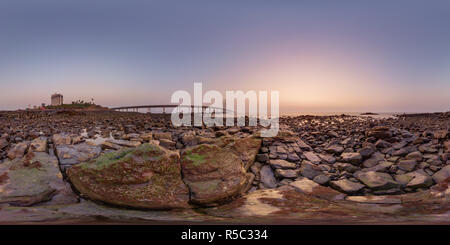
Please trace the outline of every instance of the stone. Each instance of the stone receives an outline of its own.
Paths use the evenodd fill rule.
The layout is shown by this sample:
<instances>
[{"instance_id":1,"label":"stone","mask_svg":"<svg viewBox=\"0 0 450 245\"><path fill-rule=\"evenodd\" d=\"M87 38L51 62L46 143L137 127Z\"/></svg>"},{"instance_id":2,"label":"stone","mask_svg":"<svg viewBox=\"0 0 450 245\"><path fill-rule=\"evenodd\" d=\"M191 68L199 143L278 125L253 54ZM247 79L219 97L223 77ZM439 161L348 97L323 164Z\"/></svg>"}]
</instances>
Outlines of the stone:
<instances>
[{"instance_id":1,"label":"stone","mask_svg":"<svg viewBox=\"0 0 450 245\"><path fill-rule=\"evenodd\" d=\"M282 160L278 159L276 160L270 160L270 166L275 169L295 169L297 164L289 162L285 160Z\"/></svg>"},{"instance_id":2,"label":"stone","mask_svg":"<svg viewBox=\"0 0 450 245\"><path fill-rule=\"evenodd\" d=\"M336 144L330 146L325 149L326 152L332 154L337 154L335 155L341 154L344 150L345 149L341 146Z\"/></svg>"},{"instance_id":3,"label":"stone","mask_svg":"<svg viewBox=\"0 0 450 245\"><path fill-rule=\"evenodd\" d=\"M270 166L266 165L261 168L260 173L261 182L264 186L266 188L276 188L276 180L273 172Z\"/></svg>"},{"instance_id":4,"label":"stone","mask_svg":"<svg viewBox=\"0 0 450 245\"><path fill-rule=\"evenodd\" d=\"M392 132L389 127L385 126L376 126L370 129L371 130L366 131L366 135L369 137L374 137L378 139L384 139L392 137Z\"/></svg>"},{"instance_id":5,"label":"stone","mask_svg":"<svg viewBox=\"0 0 450 245\"><path fill-rule=\"evenodd\" d=\"M412 152L407 155L406 156L405 158L409 160L417 160L415 161L419 162L423 160L423 156L421 152L417 151L413 152Z\"/></svg>"},{"instance_id":6,"label":"stone","mask_svg":"<svg viewBox=\"0 0 450 245\"><path fill-rule=\"evenodd\" d=\"M63 170L65 170L72 165L88 161L92 159L96 158L100 155L101 151L101 147L88 144L89 143L82 143L75 145L60 145L56 146L56 154Z\"/></svg>"},{"instance_id":7,"label":"stone","mask_svg":"<svg viewBox=\"0 0 450 245\"><path fill-rule=\"evenodd\" d=\"M358 152L361 156L363 159L367 159L368 158L374 153L374 149L371 147L367 146L365 147L364 147L358 150Z\"/></svg>"},{"instance_id":8,"label":"stone","mask_svg":"<svg viewBox=\"0 0 450 245\"><path fill-rule=\"evenodd\" d=\"M304 152L303 154L306 158L308 160L313 163L318 164L322 161L321 160L315 153L308 151L309 152Z\"/></svg>"},{"instance_id":9,"label":"stone","mask_svg":"<svg viewBox=\"0 0 450 245\"><path fill-rule=\"evenodd\" d=\"M433 180L437 183L439 183L443 182L449 178L450 178L450 165L447 165L437 172L432 176Z\"/></svg>"},{"instance_id":10,"label":"stone","mask_svg":"<svg viewBox=\"0 0 450 245\"><path fill-rule=\"evenodd\" d=\"M300 174L305 177L312 180L315 177L321 174L323 174L322 173L321 169L317 166L308 161L304 160L306 161L303 161L300 167Z\"/></svg>"},{"instance_id":11,"label":"stone","mask_svg":"<svg viewBox=\"0 0 450 245\"><path fill-rule=\"evenodd\" d=\"M360 170L360 168L349 163L338 162L333 165L333 166L337 169L341 171L345 171L351 173L353 173Z\"/></svg>"},{"instance_id":12,"label":"stone","mask_svg":"<svg viewBox=\"0 0 450 245\"><path fill-rule=\"evenodd\" d=\"M46 201L50 201L53 197L59 196L59 201L53 204L64 204L76 202L77 198L70 190L69 184L65 183L62 175L59 169L57 158L44 152L30 152L23 158L17 158L0 164L0 203L8 203L15 206L29 206Z\"/></svg>"},{"instance_id":13,"label":"stone","mask_svg":"<svg viewBox=\"0 0 450 245\"><path fill-rule=\"evenodd\" d=\"M150 132L146 133L144 133L139 136L139 138L141 138L143 140L148 142L149 141L153 139L153 134Z\"/></svg>"},{"instance_id":14,"label":"stone","mask_svg":"<svg viewBox=\"0 0 450 245\"><path fill-rule=\"evenodd\" d=\"M29 146L29 142L21 142L12 146L12 147L7 153L8 158L9 158L12 160L16 158L20 158L24 156Z\"/></svg>"},{"instance_id":15,"label":"stone","mask_svg":"<svg viewBox=\"0 0 450 245\"><path fill-rule=\"evenodd\" d=\"M111 143L121 146L128 147L136 147L142 144L141 142L137 141L120 140L113 139L109 139L105 141Z\"/></svg>"},{"instance_id":16,"label":"stone","mask_svg":"<svg viewBox=\"0 0 450 245\"><path fill-rule=\"evenodd\" d=\"M330 155L324 154L317 154L319 157L320 158L326 162L326 163L331 164L335 163L336 162L336 158Z\"/></svg>"},{"instance_id":17,"label":"stone","mask_svg":"<svg viewBox=\"0 0 450 245\"><path fill-rule=\"evenodd\" d=\"M391 144L390 143L380 139L381 140L379 140L375 143L375 147L378 148L387 148L391 147Z\"/></svg>"},{"instance_id":18,"label":"stone","mask_svg":"<svg viewBox=\"0 0 450 245\"><path fill-rule=\"evenodd\" d=\"M106 149L119 150L123 148L122 146L109 142L105 141L106 142L102 142L100 145L102 149Z\"/></svg>"},{"instance_id":19,"label":"stone","mask_svg":"<svg viewBox=\"0 0 450 245\"><path fill-rule=\"evenodd\" d=\"M370 188L374 190L386 190L400 187L400 184L392 179L393 178L389 175L390 174L371 171L365 172L359 171L354 174L355 177L360 181Z\"/></svg>"},{"instance_id":20,"label":"stone","mask_svg":"<svg viewBox=\"0 0 450 245\"><path fill-rule=\"evenodd\" d=\"M397 164L399 168L400 169L401 169L408 172L413 171L415 168L417 163L416 160L402 160Z\"/></svg>"},{"instance_id":21,"label":"stone","mask_svg":"<svg viewBox=\"0 0 450 245\"><path fill-rule=\"evenodd\" d=\"M70 145L72 141L70 135L64 134L54 134L52 137L52 141L55 146L62 145Z\"/></svg>"},{"instance_id":22,"label":"stone","mask_svg":"<svg viewBox=\"0 0 450 245\"><path fill-rule=\"evenodd\" d=\"M322 174L315 176L313 180L313 181L321 185L325 185L329 183L330 179L330 177L326 175Z\"/></svg>"},{"instance_id":23,"label":"stone","mask_svg":"<svg viewBox=\"0 0 450 245\"><path fill-rule=\"evenodd\" d=\"M446 152L450 152L450 140L448 140L444 142L444 151Z\"/></svg>"},{"instance_id":24,"label":"stone","mask_svg":"<svg viewBox=\"0 0 450 245\"><path fill-rule=\"evenodd\" d=\"M219 203L241 193L248 184L250 178L250 174L246 172L247 166L250 167L255 159L261 144L261 140L253 137L241 138L243 139L226 138L222 139L216 144L207 144L199 145L189 148L182 153L181 160L181 165L184 181L188 186L190 190L191 202L196 204L205 205L210 205Z\"/></svg>"},{"instance_id":25,"label":"stone","mask_svg":"<svg viewBox=\"0 0 450 245\"><path fill-rule=\"evenodd\" d=\"M0 138L0 150L4 149L5 147L9 145L8 141L4 138Z\"/></svg>"},{"instance_id":26,"label":"stone","mask_svg":"<svg viewBox=\"0 0 450 245\"><path fill-rule=\"evenodd\" d=\"M30 145L30 149L28 150L35 152L47 152L47 138L45 137L38 137L31 141Z\"/></svg>"},{"instance_id":27,"label":"stone","mask_svg":"<svg viewBox=\"0 0 450 245\"><path fill-rule=\"evenodd\" d=\"M368 172L369 171L382 172L386 172L390 167L394 165L394 163L389 161L382 161L377 165L373 167L367 168L362 169L362 171Z\"/></svg>"},{"instance_id":28,"label":"stone","mask_svg":"<svg viewBox=\"0 0 450 245\"><path fill-rule=\"evenodd\" d=\"M384 157L384 155L378 152L375 152L371 157L365 160L364 161L362 164L365 168L369 168L379 164L381 162L385 160Z\"/></svg>"},{"instance_id":29,"label":"stone","mask_svg":"<svg viewBox=\"0 0 450 245\"><path fill-rule=\"evenodd\" d=\"M300 149L306 151L310 151L312 150L311 146L310 146L303 141L302 139L298 139L296 142Z\"/></svg>"},{"instance_id":30,"label":"stone","mask_svg":"<svg viewBox=\"0 0 450 245\"><path fill-rule=\"evenodd\" d=\"M289 185L293 187L296 191L323 199L331 201L335 201L342 200L344 199L346 195L330 188L328 187L321 186L313 181L310 180L306 178L300 177L302 178L299 178L295 181L290 183Z\"/></svg>"},{"instance_id":31,"label":"stone","mask_svg":"<svg viewBox=\"0 0 450 245\"><path fill-rule=\"evenodd\" d=\"M159 145L166 148L171 149L175 149L176 144L177 143L171 140L165 139L160 139L160 141L159 139L160 143Z\"/></svg>"},{"instance_id":32,"label":"stone","mask_svg":"<svg viewBox=\"0 0 450 245\"><path fill-rule=\"evenodd\" d=\"M348 196L345 198L346 200L360 203L375 204L401 204L402 202L401 198L399 196L383 195L382 196L378 195L379 196L373 195L369 195L367 196Z\"/></svg>"},{"instance_id":33,"label":"stone","mask_svg":"<svg viewBox=\"0 0 450 245\"><path fill-rule=\"evenodd\" d=\"M362 160L362 157L360 153L358 153L350 152L346 153L345 152L341 154L342 161L345 162L347 162L356 165L360 164Z\"/></svg>"},{"instance_id":34,"label":"stone","mask_svg":"<svg viewBox=\"0 0 450 245\"><path fill-rule=\"evenodd\" d=\"M335 189L342 192L349 194L357 193L358 192L364 188L364 185L350 181L347 179L340 179L342 180L332 181L330 182L330 186Z\"/></svg>"},{"instance_id":35,"label":"stone","mask_svg":"<svg viewBox=\"0 0 450 245\"><path fill-rule=\"evenodd\" d=\"M157 140L165 139L170 140L172 140L172 136L170 132L154 132L153 134L153 138Z\"/></svg>"},{"instance_id":36,"label":"stone","mask_svg":"<svg viewBox=\"0 0 450 245\"><path fill-rule=\"evenodd\" d=\"M188 208L189 194L188 188L184 183L181 176L180 157L177 152L170 151L158 146L148 144L144 144L134 148L125 148L121 150L104 154L98 158L90 161L75 165L67 171L68 176L74 186L82 195L94 200L127 207L157 209Z\"/></svg>"},{"instance_id":37,"label":"stone","mask_svg":"<svg viewBox=\"0 0 450 245\"><path fill-rule=\"evenodd\" d=\"M256 157L256 161L264 163L268 162L270 159L269 160L269 155L266 153L262 153L264 154L257 154Z\"/></svg>"},{"instance_id":38,"label":"stone","mask_svg":"<svg viewBox=\"0 0 450 245\"><path fill-rule=\"evenodd\" d=\"M288 178L292 179L297 177L298 175L296 171L291 169L275 169L275 175L279 178Z\"/></svg>"},{"instance_id":39,"label":"stone","mask_svg":"<svg viewBox=\"0 0 450 245\"><path fill-rule=\"evenodd\" d=\"M433 179L427 174L423 171L421 170L416 171L411 173L406 174L412 176L412 180L411 180L407 183L406 187L415 188L413 189L422 188L426 188L431 186L432 184L433 186Z\"/></svg>"},{"instance_id":40,"label":"stone","mask_svg":"<svg viewBox=\"0 0 450 245\"><path fill-rule=\"evenodd\" d=\"M448 134L448 130L439 130L435 132L434 132L433 136L434 138L439 140L442 139L446 139Z\"/></svg>"}]
</instances>

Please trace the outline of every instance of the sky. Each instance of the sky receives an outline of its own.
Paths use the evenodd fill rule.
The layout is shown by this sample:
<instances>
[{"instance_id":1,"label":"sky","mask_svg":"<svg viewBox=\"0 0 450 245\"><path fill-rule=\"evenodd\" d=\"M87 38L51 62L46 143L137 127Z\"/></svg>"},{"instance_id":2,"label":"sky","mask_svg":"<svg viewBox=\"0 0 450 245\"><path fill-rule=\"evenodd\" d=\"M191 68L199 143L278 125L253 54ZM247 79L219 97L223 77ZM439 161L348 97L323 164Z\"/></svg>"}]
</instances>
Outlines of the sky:
<instances>
[{"instance_id":1,"label":"sky","mask_svg":"<svg viewBox=\"0 0 450 245\"><path fill-rule=\"evenodd\" d=\"M63 93L66 104L78 99L89 100L93 97L97 104L111 107L118 106L156 104L169 104L172 93L178 90L193 91L193 82L202 82L204 90L280 91L280 113L331 112L430 112L450 110L450 1L418 1L412 0L380 1L294 1L236 0L218 1L202 0L127 1L107 0L38 0L32 1L0 0L0 110L12 110L50 102L50 95L55 92Z\"/></svg>"}]
</instances>

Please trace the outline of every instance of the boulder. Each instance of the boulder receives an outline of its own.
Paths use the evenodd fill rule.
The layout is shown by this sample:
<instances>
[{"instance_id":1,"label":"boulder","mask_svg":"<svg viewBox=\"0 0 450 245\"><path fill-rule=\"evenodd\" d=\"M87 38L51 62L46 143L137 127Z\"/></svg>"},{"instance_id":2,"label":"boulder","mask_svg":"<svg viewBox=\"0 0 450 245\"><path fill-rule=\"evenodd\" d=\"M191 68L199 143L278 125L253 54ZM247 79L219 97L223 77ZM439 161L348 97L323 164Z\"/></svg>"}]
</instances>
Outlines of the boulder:
<instances>
[{"instance_id":1,"label":"boulder","mask_svg":"<svg viewBox=\"0 0 450 245\"><path fill-rule=\"evenodd\" d=\"M64 182L63 177L59 169L57 158L46 153L42 152L30 152L23 158L17 158L0 164L0 203L8 203L17 206L28 206L47 201L57 197L58 201L52 204L64 204L77 202L77 198L75 194L71 192L70 185Z\"/></svg>"},{"instance_id":2,"label":"boulder","mask_svg":"<svg viewBox=\"0 0 450 245\"><path fill-rule=\"evenodd\" d=\"M270 160L270 166L275 169L295 169L297 164L289 162L285 160L278 159L276 160Z\"/></svg>"},{"instance_id":3,"label":"boulder","mask_svg":"<svg viewBox=\"0 0 450 245\"><path fill-rule=\"evenodd\" d=\"M355 177L363 183L370 188L374 190L386 190L390 189L399 188L400 184L392 179L393 178L389 175L390 174L371 171L365 172L359 171L354 174Z\"/></svg>"},{"instance_id":4,"label":"boulder","mask_svg":"<svg viewBox=\"0 0 450 245\"><path fill-rule=\"evenodd\" d=\"M267 165L266 165L261 168L260 173L261 182L265 188L276 188L277 184L274 174L271 167Z\"/></svg>"},{"instance_id":5,"label":"boulder","mask_svg":"<svg viewBox=\"0 0 450 245\"><path fill-rule=\"evenodd\" d=\"M108 142L117 145L127 147L136 147L142 144L140 141L135 141L121 140L109 139L105 142Z\"/></svg>"},{"instance_id":6,"label":"boulder","mask_svg":"<svg viewBox=\"0 0 450 245\"><path fill-rule=\"evenodd\" d=\"M37 152L47 152L47 138L45 137L38 137L31 141L30 146L30 151Z\"/></svg>"},{"instance_id":7,"label":"boulder","mask_svg":"<svg viewBox=\"0 0 450 245\"><path fill-rule=\"evenodd\" d=\"M72 141L70 135L64 134L54 134L52 137L52 141L55 146L62 145L70 145Z\"/></svg>"},{"instance_id":8,"label":"boulder","mask_svg":"<svg viewBox=\"0 0 450 245\"><path fill-rule=\"evenodd\" d=\"M416 152L412 152L407 155L406 156L405 158L409 160L415 160L419 162L422 161L423 157L422 153L418 151L414 151Z\"/></svg>"},{"instance_id":9,"label":"boulder","mask_svg":"<svg viewBox=\"0 0 450 245\"><path fill-rule=\"evenodd\" d=\"M444 182L446 179L450 178L450 165L447 165L433 175L432 177L435 182L438 183Z\"/></svg>"},{"instance_id":10,"label":"boulder","mask_svg":"<svg viewBox=\"0 0 450 245\"><path fill-rule=\"evenodd\" d=\"M291 169L275 169L275 174L278 178L282 178L295 179L298 175L296 171Z\"/></svg>"},{"instance_id":11,"label":"boulder","mask_svg":"<svg viewBox=\"0 0 450 245\"><path fill-rule=\"evenodd\" d=\"M325 149L326 152L332 154L341 154L344 150L345 149L341 146L337 144L335 144L330 146Z\"/></svg>"},{"instance_id":12,"label":"boulder","mask_svg":"<svg viewBox=\"0 0 450 245\"><path fill-rule=\"evenodd\" d=\"M248 183L251 176L246 170L252 164L259 150L261 140L253 137L241 138L243 139L225 138L221 139L215 144L210 145L208 144L199 145L189 148L182 153L181 160L181 165L184 181L189 186L191 197L191 202L196 204L207 205L218 203L235 196L244 191Z\"/></svg>"},{"instance_id":13,"label":"boulder","mask_svg":"<svg viewBox=\"0 0 450 245\"><path fill-rule=\"evenodd\" d=\"M308 151L309 152L304 152L303 154L306 158L306 159L315 164L319 164L321 161L321 160L315 153Z\"/></svg>"},{"instance_id":14,"label":"boulder","mask_svg":"<svg viewBox=\"0 0 450 245\"><path fill-rule=\"evenodd\" d=\"M374 137L378 139L384 139L392 137L392 132L389 127L385 126L376 126L370 129L371 130L366 131L366 135L369 137Z\"/></svg>"},{"instance_id":15,"label":"boulder","mask_svg":"<svg viewBox=\"0 0 450 245\"><path fill-rule=\"evenodd\" d=\"M349 152L347 153L342 153L341 156L343 162L347 162L356 165L360 164L362 160L362 157L360 153Z\"/></svg>"},{"instance_id":16,"label":"boulder","mask_svg":"<svg viewBox=\"0 0 450 245\"><path fill-rule=\"evenodd\" d=\"M342 180L332 181L330 182L330 186L335 189L348 194L352 194L357 192L364 188L364 184L363 186L362 184L350 181L347 179L340 179Z\"/></svg>"},{"instance_id":17,"label":"boulder","mask_svg":"<svg viewBox=\"0 0 450 245\"><path fill-rule=\"evenodd\" d=\"M300 174L305 177L312 180L315 177L321 174L323 174L322 173L321 169L317 166L306 160L302 162L300 169Z\"/></svg>"},{"instance_id":18,"label":"boulder","mask_svg":"<svg viewBox=\"0 0 450 245\"><path fill-rule=\"evenodd\" d=\"M65 170L72 165L88 161L95 158L99 156L101 152L101 147L92 145L87 143L82 143L75 145L60 145L56 146L56 153L60 163L62 169Z\"/></svg>"},{"instance_id":19,"label":"boulder","mask_svg":"<svg viewBox=\"0 0 450 245\"><path fill-rule=\"evenodd\" d=\"M405 171L409 172L414 170L417 163L416 160L403 160L399 161L398 165L399 169L401 169Z\"/></svg>"},{"instance_id":20,"label":"boulder","mask_svg":"<svg viewBox=\"0 0 450 245\"><path fill-rule=\"evenodd\" d=\"M147 144L144 144L136 148L125 148L121 150L104 154L96 159L78 164L67 170L67 174L74 186L82 195L94 200L97 200L116 205L139 208L160 209L183 208L188 207L189 193L187 186L183 182L181 176L181 170L179 160L179 154L175 152L167 150L159 146Z\"/></svg>"},{"instance_id":21,"label":"boulder","mask_svg":"<svg viewBox=\"0 0 450 245\"><path fill-rule=\"evenodd\" d=\"M311 195L319 198L324 199L331 201L343 200L344 199L346 195L339 192L328 187L321 186L313 181L310 180L306 178L299 178L295 181L290 183L289 185L293 187L295 190L304 194Z\"/></svg>"}]
</instances>

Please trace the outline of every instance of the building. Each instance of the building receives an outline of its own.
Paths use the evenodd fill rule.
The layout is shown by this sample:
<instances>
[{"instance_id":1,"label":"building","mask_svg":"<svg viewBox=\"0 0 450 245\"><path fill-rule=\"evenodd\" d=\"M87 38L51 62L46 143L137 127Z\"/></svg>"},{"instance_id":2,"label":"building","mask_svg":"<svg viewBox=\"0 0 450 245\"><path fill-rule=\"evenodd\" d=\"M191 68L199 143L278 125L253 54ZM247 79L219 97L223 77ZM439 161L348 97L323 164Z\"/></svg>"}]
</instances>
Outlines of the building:
<instances>
[{"instance_id":1,"label":"building","mask_svg":"<svg viewBox=\"0 0 450 245\"><path fill-rule=\"evenodd\" d=\"M61 94L56 93L51 96L51 105L54 106L59 106L63 105L63 95Z\"/></svg>"}]
</instances>

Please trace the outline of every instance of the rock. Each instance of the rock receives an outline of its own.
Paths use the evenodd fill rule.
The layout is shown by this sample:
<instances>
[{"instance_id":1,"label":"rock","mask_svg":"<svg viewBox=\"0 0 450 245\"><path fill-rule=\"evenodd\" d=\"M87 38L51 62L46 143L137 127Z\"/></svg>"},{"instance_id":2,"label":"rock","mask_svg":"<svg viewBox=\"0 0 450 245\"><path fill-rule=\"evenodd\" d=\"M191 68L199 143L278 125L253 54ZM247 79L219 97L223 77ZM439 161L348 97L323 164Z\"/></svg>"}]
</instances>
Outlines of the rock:
<instances>
[{"instance_id":1,"label":"rock","mask_svg":"<svg viewBox=\"0 0 450 245\"><path fill-rule=\"evenodd\" d=\"M308 161L304 160L301 165L300 170L300 174L305 177L312 180L315 177L321 174L323 174L322 173L321 169L317 166Z\"/></svg>"},{"instance_id":2,"label":"rock","mask_svg":"<svg viewBox=\"0 0 450 245\"><path fill-rule=\"evenodd\" d=\"M72 165L79 163L88 161L95 158L99 156L101 152L101 146L94 146L87 143L82 143L75 145L60 145L56 146L56 154L63 170L65 170Z\"/></svg>"},{"instance_id":3,"label":"rock","mask_svg":"<svg viewBox=\"0 0 450 245\"><path fill-rule=\"evenodd\" d=\"M296 168L296 164L289 162L285 160L281 160L280 159L276 160L270 160L270 166L275 169L294 169Z\"/></svg>"},{"instance_id":4,"label":"rock","mask_svg":"<svg viewBox=\"0 0 450 245\"><path fill-rule=\"evenodd\" d=\"M337 169L341 171L345 171L351 173L353 173L359 170L360 170L360 168L351 164L347 163L338 162L333 165L336 169Z\"/></svg>"},{"instance_id":5,"label":"rock","mask_svg":"<svg viewBox=\"0 0 450 245\"><path fill-rule=\"evenodd\" d=\"M358 152L364 160L365 159L366 159L370 157L374 152L373 148L371 147L366 146L366 147L361 148Z\"/></svg>"},{"instance_id":6,"label":"rock","mask_svg":"<svg viewBox=\"0 0 450 245\"><path fill-rule=\"evenodd\" d=\"M345 152L341 154L341 157L343 162L347 162L352 164L357 165L362 162L362 157L360 153L358 153L350 152L346 153Z\"/></svg>"},{"instance_id":7,"label":"rock","mask_svg":"<svg viewBox=\"0 0 450 245\"><path fill-rule=\"evenodd\" d=\"M147 141L147 142L153 139L153 135L150 131L149 133L144 133L139 136L142 140Z\"/></svg>"},{"instance_id":8,"label":"rock","mask_svg":"<svg viewBox=\"0 0 450 245\"><path fill-rule=\"evenodd\" d=\"M30 152L23 158L17 158L0 164L0 203L8 203L17 206L27 206L51 200L52 197L59 196L60 201L54 203L63 204L76 202L77 198L70 190L70 186L64 182L58 165L58 161L55 157L43 152ZM65 195L67 198L60 198Z\"/></svg>"},{"instance_id":9,"label":"rock","mask_svg":"<svg viewBox=\"0 0 450 245\"><path fill-rule=\"evenodd\" d=\"M0 138L0 150L4 149L5 147L9 145L8 141L4 138Z\"/></svg>"},{"instance_id":10,"label":"rock","mask_svg":"<svg viewBox=\"0 0 450 245\"><path fill-rule=\"evenodd\" d=\"M296 171L291 169L275 169L275 175L279 178L286 178L293 179L297 177L298 175Z\"/></svg>"},{"instance_id":11,"label":"rock","mask_svg":"<svg viewBox=\"0 0 450 245\"><path fill-rule=\"evenodd\" d=\"M378 139L384 139L392 137L392 132L389 127L383 126L376 126L371 129L365 132L368 137L374 137Z\"/></svg>"},{"instance_id":12,"label":"rock","mask_svg":"<svg viewBox=\"0 0 450 245\"><path fill-rule=\"evenodd\" d=\"M416 152L412 152L407 155L406 156L405 158L409 160L415 160L419 162L422 161L423 157L422 153L418 151L414 151Z\"/></svg>"},{"instance_id":13,"label":"rock","mask_svg":"<svg viewBox=\"0 0 450 245\"><path fill-rule=\"evenodd\" d=\"M380 139L381 140L379 140L375 143L375 147L378 148L388 148L392 146L390 143Z\"/></svg>"},{"instance_id":14,"label":"rock","mask_svg":"<svg viewBox=\"0 0 450 245\"><path fill-rule=\"evenodd\" d=\"M67 171L68 176L76 189L83 195L93 199L116 205L129 207L159 209L182 208L188 207L189 193L187 186L183 182L181 176L181 170L179 162L179 154L165 149L159 146L144 144L136 148L125 148L121 150L105 154L94 160L76 165L71 168Z\"/></svg>"},{"instance_id":15,"label":"rock","mask_svg":"<svg viewBox=\"0 0 450 245\"><path fill-rule=\"evenodd\" d=\"M400 187L400 184L392 179L392 178L389 174L385 173L376 172L372 171L366 172L359 171L354 174L355 177L360 181L370 188L374 190L386 190Z\"/></svg>"},{"instance_id":16,"label":"rock","mask_svg":"<svg viewBox=\"0 0 450 245\"><path fill-rule=\"evenodd\" d=\"M260 173L261 182L264 186L266 188L276 188L276 180L274 176L274 174L271 168L267 165L266 165L261 168Z\"/></svg>"},{"instance_id":17,"label":"rock","mask_svg":"<svg viewBox=\"0 0 450 245\"><path fill-rule=\"evenodd\" d=\"M330 182L330 186L335 189L348 194L352 194L358 192L364 188L364 185L350 181L347 179L340 179L342 180L332 181Z\"/></svg>"},{"instance_id":18,"label":"rock","mask_svg":"<svg viewBox=\"0 0 450 245\"><path fill-rule=\"evenodd\" d=\"M360 203L375 204L401 204L402 202L400 197L398 196L394 196L386 195L380 196L370 195L368 196L348 196L345 198L346 200Z\"/></svg>"},{"instance_id":19,"label":"rock","mask_svg":"<svg viewBox=\"0 0 450 245\"><path fill-rule=\"evenodd\" d=\"M295 153L291 153L287 155L287 160L295 162L300 160L300 157L294 152Z\"/></svg>"},{"instance_id":20,"label":"rock","mask_svg":"<svg viewBox=\"0 0 450 245\"><path fill-rule=\"evenodd\" d=\"M309 152L304 152L303 154L306 158L307 159L311 162L317 164L318 164L322 161L321 160L315 153L308 151Z\"/></svg>"},{"instance_id":21,"label":"rock","mask_svg":"<svg viewBox=\"0 0 450 245\"><path fill-rule=\"evenodd\" d=\"M153 134L153 138L157 140L165 139L170 140L172 140L172 136L170 132L154 132Z\"/></svg>"},{"instance_id":22,"label":"rock","mask_svg":"<svg viewBox=\"0 0 450 245\"><path fill-rule=\"evenodd\" d=\"M450 140L448 140L444 142L444 148L445 152L450 152Z\"/></svg>"},{"instance_id":23,"label":"rock","mask_svg":"<svg viewBox=\"0 0 450 245\"><path fill-rule=\"evenodd\" d=\"M141 142L137 141L120 140L111 139L107 139L109 140L105 141L116 145L127 147L136 147L142 144Z\"/></svg>"},{"instance_id":24,"label":"rock","mask_svg":"<svg viewBox=\"0 0 450 245\"><path fill-rule=\"evenodd\" d=\"M414 170L417 163L416 160L401 160L400 162L399 160L398 167L401 169L405 171L409 172Z\"/></svg>"},{"instance_id":25,"label":"rock","mask_svg":"<svg viewBox=\"0 0 450 245\"><path fill-rule=\"evenodd\" d=\"M297 144L301 150L310 151L313 149L301 139L298 139L296 142Z\"/></svg>"},{"instance_id":26,"label":"rock","mask_svg":"<svg viewBox=\"0 0 450 245\"><path fill-rule=\"evenodd\" d=\"M47 138L45 137L38 137L31 141L30 146L30 151L37 152L47 152Z\"/></svg>"},{"instance_id":27,"label":"rock","mask_svg":"<svg viewBox=\"0 0 450 245\"><path fill-rule=\"evenodd\" d=\"M425 153L436 153L437 151L437 149L429 145L420 145L422 146L418 146L420 147L418 148L420 152Z\"/></svg>"},{"instance_id":28,"label":"rock","mask_svg":"<svg viewBox=\"0 0 450 245\"><path fill-rule=\"evenodd\" d=\"M375 152L371 157L365 160L364 161L362 165L367 168L373 167L374 166L380 163L380 162L385 160L384 157L384 155L378 152Z\"/></svg>"},{"instance_id":29,"label":"rock","mask_svg":"<svg viewBox=\"0 0 450 245\"><path fill-rule=\"evenodd\" d=\"M431 186L432 184L433 186L433 179L427 174L421 170L416 171L411 173L406 174L412 176L412 180L411 180L407 183L406 187L415 188L413 189L420 188L426 188Z\"/></svg>"},{"instance_id":30,"label":"rock","mask_svg":"<svg viewBox=\"0 0 450 245\"><path fill-rule=\"evenodd\" d=\"M101 143L101 147L102 149L106 149L119 150L123 148L122 146L109 142L106 141Z\"/></svg>"},{"instance_id":31,"label":"rock","mask_svg":"<svg viewBox=\"0 0 450 245\"><path fill-rule=\"evenodd\" d=\"M71 143L71 137L69 135L65 134L54 134L52 137L52 141L55 146L62 145L70 145Z\"/></svg>"},{"instance_id":32,"label":"rock","mask_svg":"<svg viewBox=\"0 0 450 245\"><path fill-rule=\"evenodd\" d=\"M246 171L245 166L253 163L262 141L252 137L242 139L224 139L216 145L211 145L205 144L192 147L183 152L181 158L181 165L185 183L187 184L190 190L191 202L203 205L208 205L221 202L241 193L248 184L250 176Z\"/></svg>"},{"instance_id":33,"label":"rock","mask_svg":"<svg viewBox=\"0 0 450 245\"><path fill-rule=\"evenodd\" d=\"M442 139L446 139L448 134L448 130L439 130L435 132L434 132L433 136L434 138L439 140Z\"/></svg>"},{"instance_id":34,"label":"rock","mask_svg":"<svg viewBox=\"0 0 450 245\"><path fill-rule=\"evenodd\" d=\"M325 185L329 183L330 179L330 177L326 175L322 174L315 176L313 180L313 181L321 185Z\"/></svg>"},{"instance_id":35,"label":"rock","mask_svg":"<svg viewBox=\"0 0 450 245\"><path fill-rule=\"evenodd\" d=\"M320 158L326 162L326 163L331 164L335 163L336 162L336 158L330 155L322 154L317 154L319 157Z\"/></svg>"},{"instance_id":36,"label":"rock","mask_svg":"<svg viewBox=\"0 0 450 245\"><path fill-rule=\"evenodd\" d=\"M16 158L20 158L23 157L28 148L29 144L29 142L22 142L17 144L16 144L7 152L7 156L12 160Z\"/></svg>"},{"instance_id":37,"label":"rock","mask_svg":"<svg viewBox=\"0 0 450 245\"><path fill-rule=\"evenodd\" d=\"M161 139L159 140L160 142L160 146L164 147L168 149L173 149L171 150L175 149L176 144L177 143L171 140L165 139Z\"/></svg>"},{"instance_id":38,"label":"rock","mask_svg":"<svg viewBox=\"0 0 450 245\"><path fill-rule=\"evenodd\" d=\"M437 172L432 176L433 180L437 183L439 183L443 182L450 177L450 165L447 165Z\"/></svg>"},{"instance_id":39,"label":"rock","mask_svg":"<svg viewBox=\"0 0 450 245\"><path fill-rule=\"evenodd\" d=\"M331 201L343 200L344 199L346 195L332 189L328 187L324 187L306 178L300 178L295 181L290 183L289 185L293 187L294 187L295 190L305 194L314 196L319 198L324 199Z\"/></svg>"},{"instance_id":40,"label":"rock","mask_svg":"<svg viewBox=\"0 0 450 245\"><path fill-rule=\"evenodd\" d=\"M344 150L344 148L342 146L335 144L330 146L325 149L326 152L332 154L341 154Z\"/></svg>"},{"instance_id":41,"label":"rock","mask_svg":"<svg viewBox=\"0 0 450 245\"><path fill-rule=\"evenodd\" d=\"M264 163L268 162L270 159L269 160L269 155L266 153L262 153L264 154L257 154L256 157L256 161Z\"/></svg>"},{"instance_id":42,"label":"rock","mask_svg":"<svg viewBox=\"0 0 450 245\"><path fill-rule=\"evenodd\" d=\"M382 161L384 162L381 162L377 165L373 167L368 168L364 168L362 171L368 172L369 171L382 172L386 172L389 168L395 164L392 162L386 161Z\"/></svg>"}]
</instances>

